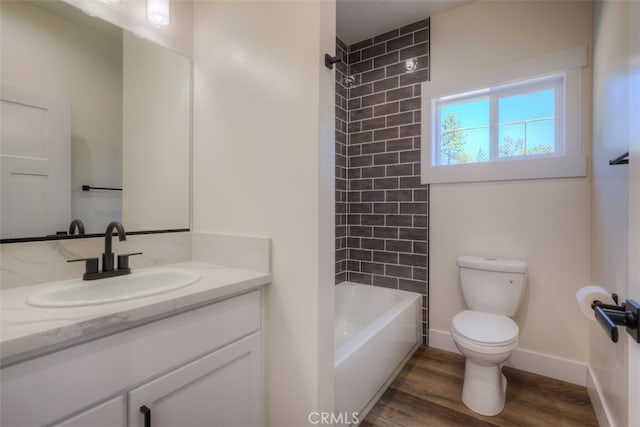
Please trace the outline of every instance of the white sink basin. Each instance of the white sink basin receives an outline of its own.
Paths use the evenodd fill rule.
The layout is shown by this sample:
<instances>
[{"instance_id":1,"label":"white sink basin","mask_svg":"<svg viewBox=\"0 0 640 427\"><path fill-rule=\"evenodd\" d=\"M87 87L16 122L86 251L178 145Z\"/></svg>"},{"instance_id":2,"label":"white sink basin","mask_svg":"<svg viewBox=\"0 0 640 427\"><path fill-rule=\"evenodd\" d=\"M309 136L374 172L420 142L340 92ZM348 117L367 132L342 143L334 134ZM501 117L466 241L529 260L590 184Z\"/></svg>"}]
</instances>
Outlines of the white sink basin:
<instances>
[{"instance_id":1,"label":"white sink basin","mask_svg":"<svg viewBox=\"0 0 640 427\"><path fill-rule=\"evenodd\" d=\"M131 274L89 281L77 279L52 283L44 289L30 296L25 302L30 305L40 307L70 307L103 304L151 296L167 292L190 285L198 281L202 276L194 271L182 269L155 268L134 270Z\"/></svg>"}]
</instances>

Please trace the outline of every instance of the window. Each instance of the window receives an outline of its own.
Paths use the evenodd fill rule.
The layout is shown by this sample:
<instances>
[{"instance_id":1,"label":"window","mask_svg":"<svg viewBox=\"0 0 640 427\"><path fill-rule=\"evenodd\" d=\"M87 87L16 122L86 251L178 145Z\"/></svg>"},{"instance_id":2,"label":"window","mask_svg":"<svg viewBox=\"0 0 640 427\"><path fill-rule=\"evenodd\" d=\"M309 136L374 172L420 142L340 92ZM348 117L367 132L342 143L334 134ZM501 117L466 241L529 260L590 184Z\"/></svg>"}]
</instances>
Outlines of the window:
<instances>
[{"instance_id":1,"label":"window","mask_svg":"<svg viewBox=\"0 0 640 427\"><path fill-rule=\"evenodd\" d=\"M509 85L503 85L480 91L469 92L434 100L436 123L434 147L436 152L432 159L432 165L445 165L495 161L532 156L553 156L562 155L564 151L564 142L562 136L563 75L542 79L529 79Z\"/></svg>"},{"instance_id":2,"label":"window","mask_svg":"<svg viewBox=\"0 0 640 427\"><path fill-rule=\"evenodd\" d=\"M423 82L423 164L422 183L433 183L582 176L586 176L586 157L582 154L581 123L581 68L586 62L586 49L582 48L530 60L471 76L466 84L461 84L462 78L442 84L435 82ZM536 68L542 72L537 75L530 75Z\"/></svg>"}]
</instances>

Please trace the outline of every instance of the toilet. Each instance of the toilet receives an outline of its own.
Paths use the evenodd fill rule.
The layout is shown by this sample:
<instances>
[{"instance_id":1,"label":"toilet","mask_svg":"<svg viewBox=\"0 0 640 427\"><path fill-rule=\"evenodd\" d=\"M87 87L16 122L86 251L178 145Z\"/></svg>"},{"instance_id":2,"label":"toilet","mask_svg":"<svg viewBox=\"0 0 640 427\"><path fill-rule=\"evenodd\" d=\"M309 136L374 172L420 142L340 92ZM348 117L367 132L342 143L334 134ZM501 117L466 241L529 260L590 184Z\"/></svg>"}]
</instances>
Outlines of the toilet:
<instances>
[{"instance_id":1,"label":"toilet","mask_svg":"<svg viewBox=\"0 0 640 427\"><path fill-rule=\"evenodd\" d=\"M502 372L502 365L508 360L518 344L519 326L510 318L515 315L522 301L526 282L527 266L526 262L518 260L464 256L460 256L457 262L463 294L468 309L455 315L452 321L451 333L457 348L466 357L462 400L467 407L478 414L489 416L498 415L504 409L507 381Z\"/></svg>"}]
</instances>

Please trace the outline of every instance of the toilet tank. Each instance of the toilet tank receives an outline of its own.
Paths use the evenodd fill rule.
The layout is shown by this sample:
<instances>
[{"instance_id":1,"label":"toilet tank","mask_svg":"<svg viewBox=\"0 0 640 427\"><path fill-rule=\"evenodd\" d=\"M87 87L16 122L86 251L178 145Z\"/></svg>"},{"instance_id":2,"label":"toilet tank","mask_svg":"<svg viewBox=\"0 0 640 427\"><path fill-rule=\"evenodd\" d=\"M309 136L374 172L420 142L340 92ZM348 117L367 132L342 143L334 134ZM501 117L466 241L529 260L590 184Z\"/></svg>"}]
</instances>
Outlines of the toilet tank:
<instances>
[{"instance_id":1,"label":"toilet tank","mask_svg":"<svg viewBox=\"0 0 640 427\"><path fill-rule=\"evenodd\" d=\"M520 260L465 256L459 256L458 263L462 291L467 305L471 310L503 315L510 317L515 315L522 301L526 282L527 266L526 262Z\"/></svg>"}]
</instances>

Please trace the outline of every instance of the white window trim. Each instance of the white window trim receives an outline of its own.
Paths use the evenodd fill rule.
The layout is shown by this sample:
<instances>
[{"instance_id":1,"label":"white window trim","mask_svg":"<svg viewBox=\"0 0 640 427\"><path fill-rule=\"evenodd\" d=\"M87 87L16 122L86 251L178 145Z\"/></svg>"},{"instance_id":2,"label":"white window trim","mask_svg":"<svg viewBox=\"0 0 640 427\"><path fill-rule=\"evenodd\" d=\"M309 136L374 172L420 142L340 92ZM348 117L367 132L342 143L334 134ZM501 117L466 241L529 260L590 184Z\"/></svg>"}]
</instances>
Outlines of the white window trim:
<instances>
[{"instance_id":1,"label":"white window trim","mask_svg":"<svg viewBox=\"0 0 640 427\"><path fill-rule=\"evenodd\" d=\"M587 156L583 153L582 118L583 107L582 100L582 68L587 65L587 47L582 46L516 62L441 81L423 82L421 86L422 92L422 119L421 180L423 184L553 178L576 177L583 177L587 175ZM503 161L434 166L432 162L434 136L432 125L435 121L435 113L432 109L433 100L443 97L522 80L560 73L564 73L564 104L562 112L565 119L564 131L565 151L564 156L550 157L534 157Z\"/></svg>"}]
</instances>

